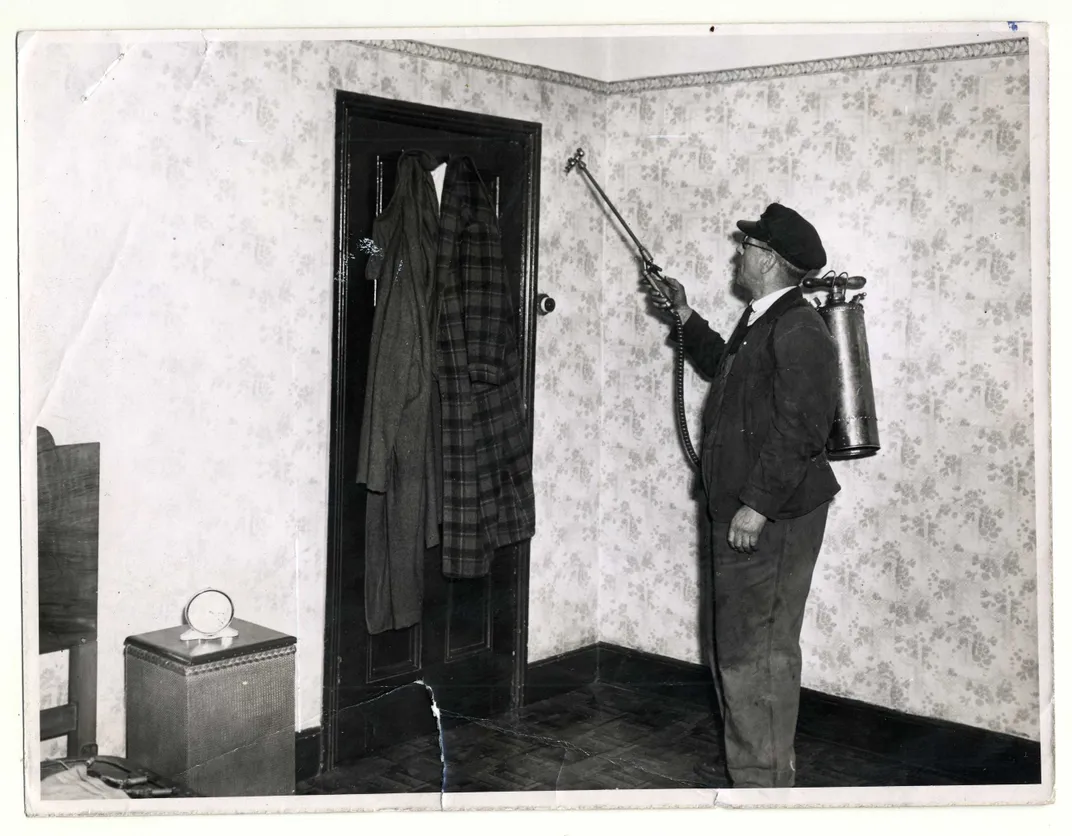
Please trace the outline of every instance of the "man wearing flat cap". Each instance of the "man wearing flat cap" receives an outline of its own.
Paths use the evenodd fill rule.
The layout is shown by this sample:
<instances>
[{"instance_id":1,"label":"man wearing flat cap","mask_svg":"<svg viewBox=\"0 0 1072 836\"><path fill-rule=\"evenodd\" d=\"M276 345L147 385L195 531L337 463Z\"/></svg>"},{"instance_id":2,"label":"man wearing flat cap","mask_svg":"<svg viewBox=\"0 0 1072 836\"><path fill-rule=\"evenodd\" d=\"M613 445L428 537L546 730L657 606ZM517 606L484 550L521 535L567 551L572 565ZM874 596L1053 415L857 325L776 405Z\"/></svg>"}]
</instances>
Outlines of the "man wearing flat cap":
<instances>
[{"instance_id":1,"label":"man wearing flat cap","mask_svg":"<svg viewBox=\"0 0 1072 836\"><path fill-rule=\"evenodd\" d=\"M835 417L838 371L835 345L820 315L802 296L799 281L826 264L826 252L814 227L793 210L774 202L756 222L741 221L736 284L752 300L727 342L690 308L682 285L671 277L655 277L670 302L653 297L660 308L673 307L684 322L682 342L687 355L712 384L704 412L701 466L711 530L713 641L712 666L723 722L728 773L733 787L792 787L795 780L794 738L799 704L801 669L800 634L812 576L824 535L829 504L839 488L824 451ZM714 768L700 769L700 774L710 778Z\"/></svg>"}]
</instances>

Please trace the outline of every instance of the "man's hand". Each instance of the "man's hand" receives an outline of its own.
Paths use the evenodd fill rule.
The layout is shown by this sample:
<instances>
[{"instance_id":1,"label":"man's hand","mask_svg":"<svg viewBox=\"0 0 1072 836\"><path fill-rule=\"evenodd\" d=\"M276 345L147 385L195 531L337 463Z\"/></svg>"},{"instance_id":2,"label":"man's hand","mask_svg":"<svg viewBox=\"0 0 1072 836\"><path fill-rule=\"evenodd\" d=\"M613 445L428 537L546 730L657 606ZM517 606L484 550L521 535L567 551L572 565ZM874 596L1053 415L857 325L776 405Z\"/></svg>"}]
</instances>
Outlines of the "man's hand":
<instances>
[{"instance_id":1,"label":"man's hand","mask_svg":"<svg viewBox=\"0 0 1072 836\"><path fill-rule=\"evenodd\" d=\"M662 292L666 299L664 299L652 291L645 280L645 287L651 294L653 304L661 310L666 311L675 309L683 324L693 312L688 303L684 288L678 281L669 276L659 275L649 272L648 277Z\"/></svg>"},{"instance_id":2,"label":"man's hand","mask_svg":"<svg viewBox=\"0 0 1072 836\"><path fill-rule=\"evenodd\" d=\"M754 552L758 544L760 534L766 522L765 516L747 506L742 505L733 518L730 525L728 539L729 545L736 551L749 553Z\"/></svg>"}]
</instances>

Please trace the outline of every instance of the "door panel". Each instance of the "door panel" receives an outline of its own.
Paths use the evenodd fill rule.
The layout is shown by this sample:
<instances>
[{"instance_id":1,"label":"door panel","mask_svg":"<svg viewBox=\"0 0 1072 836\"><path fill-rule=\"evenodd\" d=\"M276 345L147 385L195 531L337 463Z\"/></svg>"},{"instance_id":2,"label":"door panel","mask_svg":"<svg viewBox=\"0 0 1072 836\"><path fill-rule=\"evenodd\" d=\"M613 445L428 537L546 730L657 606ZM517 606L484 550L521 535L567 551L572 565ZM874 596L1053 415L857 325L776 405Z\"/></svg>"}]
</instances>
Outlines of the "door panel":
<instances>
[{"instance_id":1,"label":"door panel","mask_svg":"<svg viewBox=\"0 0 1072 836\"><path fill-rule=\"evenodd\" d=\"M328 768L365 755L385 745L437 731L430 708L430 688L446 726L507 711L520 704L527 632L528 542L498 550L489 577L450 581L442 575L439 547L426 550L422 621L410 629L371 635L366 630L364 599L364 486L354 482L377 288L364 275L368 257L361 245L394 191L398 159L404 150L425 150L442 161L453 155L471 156L497 206L522 367L530 442L532 436L533 312L539 159L539 126L339 93L336 283L336 311L329 518L329 559L324 702L324 766Z\"/></svg>"}]
</instances>

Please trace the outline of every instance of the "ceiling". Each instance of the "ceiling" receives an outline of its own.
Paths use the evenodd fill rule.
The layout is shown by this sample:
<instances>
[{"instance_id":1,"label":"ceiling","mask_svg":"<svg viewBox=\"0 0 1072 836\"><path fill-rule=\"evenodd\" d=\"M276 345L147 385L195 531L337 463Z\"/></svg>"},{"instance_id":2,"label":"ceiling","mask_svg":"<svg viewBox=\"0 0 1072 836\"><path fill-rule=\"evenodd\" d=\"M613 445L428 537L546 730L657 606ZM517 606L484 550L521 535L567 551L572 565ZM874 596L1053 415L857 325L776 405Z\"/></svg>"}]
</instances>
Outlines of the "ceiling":
<instances>
[{"instance_id":1,"label":"ceiling","mask_svg":"<svg viewBox=\"0 0 1072 836\"><path fill-rule=\"evenodd\" d=\"M971 23L939 24L766 25L707 27L629 27L577 29L534 28L463 30L424 30L410 37L415 40L581 75L608 82L682 73L706 72L857 55L984 42L1025 36L1022 28L1013 31L1007 22L988 24Z\"/></svg>"}]
</instances>

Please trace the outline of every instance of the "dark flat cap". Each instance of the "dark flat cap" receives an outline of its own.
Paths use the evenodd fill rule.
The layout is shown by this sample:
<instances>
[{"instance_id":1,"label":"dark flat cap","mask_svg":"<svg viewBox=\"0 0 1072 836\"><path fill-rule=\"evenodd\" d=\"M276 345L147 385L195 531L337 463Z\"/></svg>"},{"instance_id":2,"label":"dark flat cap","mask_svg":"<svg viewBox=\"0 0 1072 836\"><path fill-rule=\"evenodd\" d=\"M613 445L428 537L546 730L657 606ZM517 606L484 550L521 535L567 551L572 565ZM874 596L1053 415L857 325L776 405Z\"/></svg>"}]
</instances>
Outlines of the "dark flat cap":
<instances>
[{"instance_id":1,"label":"dark flat cap","mask_svg":"<svg viewBox=\"0 0 1072 836\"><path fill-rule=\"evenodd\" d=\"M794 266L807 271L818 270L826 264L827 256L818 233L813 226L796 212L778 203L771 203L757 221L737 221L737 227L749 237L767 244Z\"/></svg>"}]
</instances>

